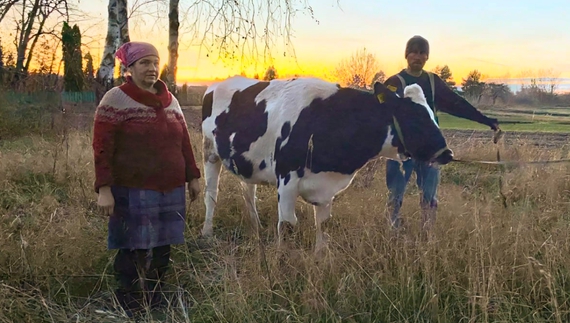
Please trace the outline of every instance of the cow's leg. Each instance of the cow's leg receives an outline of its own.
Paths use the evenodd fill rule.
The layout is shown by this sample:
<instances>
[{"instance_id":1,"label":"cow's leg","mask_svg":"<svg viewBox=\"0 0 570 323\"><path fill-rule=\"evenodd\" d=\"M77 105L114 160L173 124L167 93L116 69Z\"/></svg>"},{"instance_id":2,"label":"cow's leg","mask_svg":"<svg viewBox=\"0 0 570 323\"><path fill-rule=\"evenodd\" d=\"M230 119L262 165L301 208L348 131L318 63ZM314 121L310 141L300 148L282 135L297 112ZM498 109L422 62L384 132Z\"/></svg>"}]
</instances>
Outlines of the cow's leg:
<instances>
[{"instance_id":1,"label":"cow's leg","mask_svg":"<svg viewBox=\"0 0 570 323\"><path fill-rule=\"evenodd\" d=\"M256 190L257 186L254 184L249 184L242 182L241 183L243 190L243 198L247 207L253 227L257 234L259 233L259 229L261 225L259 217L256 206Z\"/></svg>"},{"instance_id":2,"label":"cow's leg","mask_svg":"<svg viewBox=\"0 0 570 323\"><path fill-rule=\"evenodd\" d=\"M319 254L323 249L327 247L328 238L327 234L323 232L322 228L322 224L331 217L332 199L329 203L316 205L314 207L314 212L316 232L316 237L315 248L314 250L315 254Z\"/></svg>"},{"instance_id":3,"label":"cow's leg","mask_svg":"<svg viewBox=\"0 0 570 323\"><path fill-rule=\"evenodd\" d=\"M222 165L221 160L214 150L213 144L210 139L206 138L204 140L204 167L206 187L205 188L204 201L206 209L205 220L202 231L202 236L211 236L213 233L213 217L217 201L219 179Z\"/></svg>"},{"instance_id":4,"label":"cow's leg","mask_svg":"<svg viewBox=\"0 0 570 323\"><path fill-rule=\"evenodd\" d=\"M279 218L277 227L278 237L278 247L283 247L285 228L288 224L293 227L297 224L297 218L295 212L295 206L298 195L298 184L299 180L295 172L292 172L285 176L278 178L278 212Z\"/></svg>"}]
</instances>

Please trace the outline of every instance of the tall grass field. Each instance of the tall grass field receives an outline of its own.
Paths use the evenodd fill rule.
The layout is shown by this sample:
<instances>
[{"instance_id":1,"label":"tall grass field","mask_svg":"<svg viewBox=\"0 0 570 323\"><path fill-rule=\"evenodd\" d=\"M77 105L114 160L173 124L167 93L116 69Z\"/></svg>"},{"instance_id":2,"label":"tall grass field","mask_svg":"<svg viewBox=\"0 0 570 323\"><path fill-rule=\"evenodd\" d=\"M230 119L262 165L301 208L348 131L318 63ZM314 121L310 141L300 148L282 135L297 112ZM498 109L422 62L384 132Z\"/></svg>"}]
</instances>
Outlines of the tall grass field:
<instances>
[{"instance_id":1,"label":"tall grass field","mask_svg":"<svg viewBox=\"0 0 570 323\"><path fill-rule=\"evenodd\" d=\"M186 244L175 246L168 279L171 303L167 309L146 313L145 322L479 322L570 322L570 164L496 166L453 163L442 167L438 215L432 238L425 239L420 236L419 192L412 176L403 207L404 228L396 232L389 228L385 215L387 193L384 181L384 160L378 160L370 185L361 185L363 173L359 174L351 186L336 198L332 210L333 216L324 227L330 238L327 252L319 258L313 256L314 226L312 207L298 200L297 208L298 224L293 235L294 243L287 252L276 249L277 195L273 187L259 187L257 203L263 227L259 240L252 230L237 180L225 170L222 175L214 224L215 238L206 240L199 236L204 214L203 193L196 202L188 203ZM91 146L91 131L83 130L34 131L25 136L3 137L0 142L0 322L130 322L111 297L114 284L112 265L114 253L106 249L106 219L97 208L93 187L94 173ZM494 145L489 141L466 141L449 143L457 157L467 160L495 160L499 148L503 160L523 161L568 158L566 147L544 149L526 141ZM198 162L202 160L200 134L192 129L191 136Z\"/></svg>"}]
</instances>

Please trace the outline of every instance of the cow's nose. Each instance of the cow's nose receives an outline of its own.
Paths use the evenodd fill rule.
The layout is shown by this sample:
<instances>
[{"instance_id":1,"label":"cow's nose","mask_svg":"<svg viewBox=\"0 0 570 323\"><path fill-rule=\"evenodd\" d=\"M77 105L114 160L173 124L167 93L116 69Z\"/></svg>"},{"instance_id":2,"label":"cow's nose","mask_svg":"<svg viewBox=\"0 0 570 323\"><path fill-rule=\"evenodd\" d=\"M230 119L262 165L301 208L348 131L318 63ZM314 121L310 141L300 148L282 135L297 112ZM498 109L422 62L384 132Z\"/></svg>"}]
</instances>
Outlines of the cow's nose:
<instances>
[{"instance_id":1,"label":"cow's nose","mask_svg":"<svg viewBox=\"0 0 570 323\"><path fill-rule=\"evenodd\" d=\"M437 155L439 156L435 156L435 162L441 165L443 165L447 164L452 161L454 156L452 150L448 149L446 149L440 153L442 154Z\"/></svg>"}]
</instances>

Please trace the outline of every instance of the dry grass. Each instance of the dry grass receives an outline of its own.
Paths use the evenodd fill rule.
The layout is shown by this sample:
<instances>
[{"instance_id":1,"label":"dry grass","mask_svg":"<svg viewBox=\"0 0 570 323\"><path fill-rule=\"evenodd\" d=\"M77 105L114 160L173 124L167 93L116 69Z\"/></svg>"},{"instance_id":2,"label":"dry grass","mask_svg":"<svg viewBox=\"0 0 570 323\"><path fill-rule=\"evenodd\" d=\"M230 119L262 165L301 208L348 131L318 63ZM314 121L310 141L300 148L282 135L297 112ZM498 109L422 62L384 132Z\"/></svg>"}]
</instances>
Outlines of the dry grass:
<instances>
[{"instance_id":1,"label":"dry grass","mask_svg":"<svg viewBox=\"0 0 570 323\"><path fill-rule=\"evenodd\" d=\"M331 238L329 254L318 261L311 256L314 231L311 207L299 202L297 210L300 221L295 237L298 245L287 255L279 254L274 247L277 208L275 188L260 187L258 204L263 226L261 245L253 237L236 180L224 171L214 228L217 238L213 241L202 241L199 237L204 211L202 200L190 205L188 213L187 245L176 246L169 278L178 301L163 313L154 313L148 320L155 322L564 322L570 320L570 251L568 210L570 199L569 165L530 166L502 169L497 167L453 164L444 167L440 189L440 209L433 241L418 239L419 215L419 196L415 185L410 185L403 209L406 225L401 233L390 232L384 217L386 194L381 161L369 188L351 187L334 201L332 220L325 227ZM106 219L98 215L92 186L93 172L89 133L73 132L64 140L47 140L40 137L31 137L5 142L0 151L0 322L117 322L125 320L118 311L112 317L96 312L113 301L108 296L114 284L110 272L113 253L106 250ZM501 147L504 159L515 160L553 159L565 157L563 150L542 151L522 142L517 146ZM467 159L495 159L495 147L462 143L453 146L457 156ZM197 157L201 161L200 136L193 134ZM507 207L503 206L498 183L501 175L504 183L502 190Z\"/></svg>"}]
</instances>

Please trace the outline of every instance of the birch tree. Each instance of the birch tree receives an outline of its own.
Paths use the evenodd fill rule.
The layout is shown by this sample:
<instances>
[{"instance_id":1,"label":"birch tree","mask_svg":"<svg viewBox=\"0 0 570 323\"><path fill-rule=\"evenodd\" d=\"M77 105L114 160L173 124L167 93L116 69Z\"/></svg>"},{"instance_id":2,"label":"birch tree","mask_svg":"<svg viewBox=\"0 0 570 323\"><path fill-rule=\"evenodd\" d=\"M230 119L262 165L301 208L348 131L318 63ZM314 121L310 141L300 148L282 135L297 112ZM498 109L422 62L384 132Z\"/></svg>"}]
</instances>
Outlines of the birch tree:
<instances>
[{"instance_id":1,"label":"birch tree","mask_svg":"<svg viewBox=\"0 0 570 323\"><path fill-rule=\"evenodd\" d=\"M292 24L296 15L305 13L311 16L315 21L312 7L308 4L310 0L250 0L245 2L218 0L199 0L189 3L187 7L181 8L180 0L169 0L167 9L169 13L168 31L169 35L168 48L169 56L166 71L169 88L175 91L176 85L177 63L179 55L181 24L186 25L183 34L189 36L190 43L199 46L200 50L205 50L207 58L215 56L227 63L239 61L242 66L254 64L272 65L265 62L271 61L276 53L291 57L295 56L292 40L293 34ZM109 14L108 31L105 49L98 76L107 91L112 81L114 64L113 55L119 43L121 18L117 18L117 2L122 0L109 0ZM138 3L132 11L140 11L145 6L151 4L165 4L167 0L149 0L142 3ZM282 40L282 48L277 44L278 40ZM180 18L180 12L184 12L184 16Z\"/></svg>"},{"instance_id":2,"label":"birch tree","mask_svg":"<svg viewBox=\"0 0 570 323\"><path fill-rule=\"evenodd\" d=\"M97 94L97 102L99 102L105 92L112 88L114 75L115 61L114 55L118 47L120 31L117 8L118 8L118 0L109 0L108 7L108 24L104 50L101 63L97 73L96 79L102 88Z\"/></svg>"},{"instance_id":3,"label":"birch tree","mask_svg":"<svg viewBox=\"0 0 570 323\"><path fill-rule=\"evenodd\" d=\"M169 43L168 47L169 55L167 73L168 87L172 93L176 94L177 88L176 83L177 63L178 59L179 39L179 28L180 24L179 19L179 0L169 0Z\"/></svg>"},{"instance_id":4,"label":"birch tree","mask_svg":"<svg viewBox=\"0 0 570 323\"><path fill-rule=\"evenodd\" d=\"M316 21L313 10L308 0L250 0L245 2L216 0L198 0L181 10L179 0L169 0L169 59L167 69L167 78L171 89L176 89L176 82L178 51L180 43L179 30L181 24L179 13L184 12L181 23L187 25L183 34L191 36L190 42L199 44L200 50L205 50L207 57L216 56L227 63L238 61L242 66L253 65L272 65L274 55L278 52L284 56L295 56L292 40L293 34L293 20L297 14L307 13ZM282 49L277 43L280 38L283 42Z\"/></svg>"},{"instance_id":5,"label":"birch tree","mask_svg":"<svg viewBox=\"0 0 570 323\"><path fill-rule=\"evenodd\" d=\"M118 46L115 51L122 45L126 43L130 42L129 29L129 25L128 21L129 21L127 4L127 0L117 0L117 20L119 31L119 41L117 45ZM124 82L124 76L128 67L121 65L121 73L120 75Z\"/></svg>"},{"instance_id":6,"label":"birch tree","mask_svg":"<svg viewBox=\"0 0 570 323\"><path fill-rule=\"evenodd\" d=\"M119 47L125 43L130 42L129 27L128 0L109 0L108 7L108 18L107 33L104 51L96 79L101 87L97 94L97 103L101 99L103 94L111 88L114 84L115 57L114 56ZM128 67L120 65L120 77L124 82L124 76Z\"/></svg>"}]
</instances>

